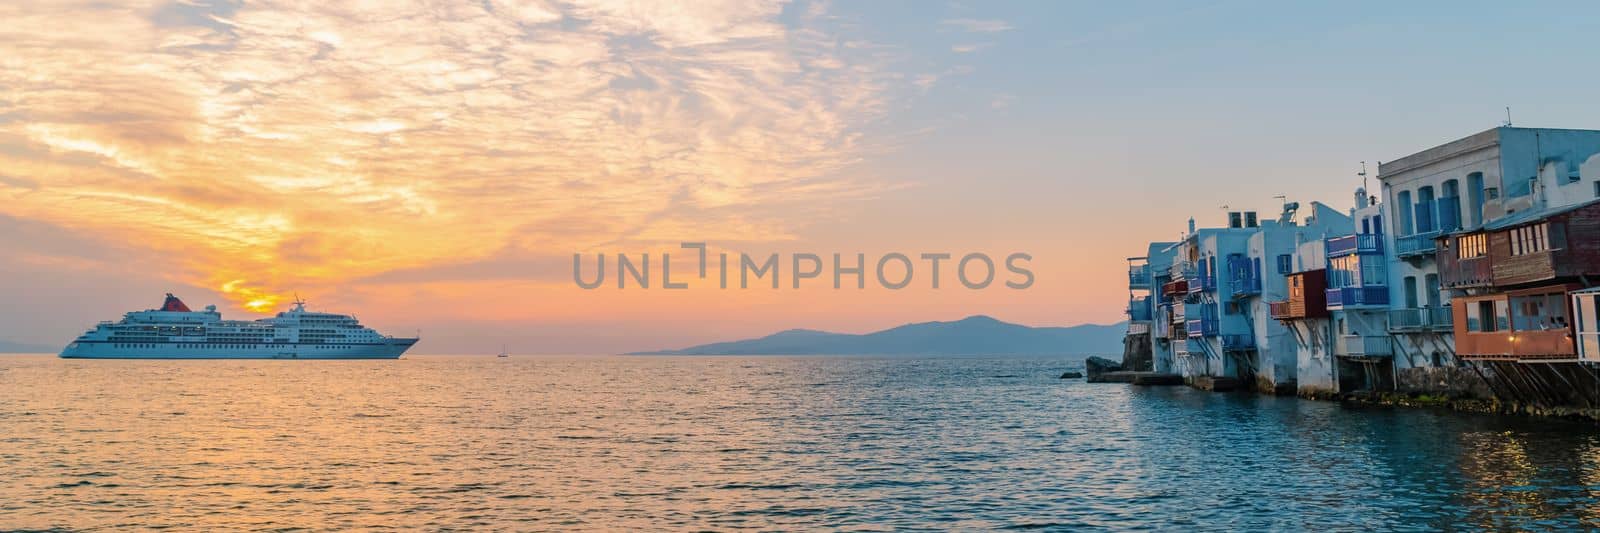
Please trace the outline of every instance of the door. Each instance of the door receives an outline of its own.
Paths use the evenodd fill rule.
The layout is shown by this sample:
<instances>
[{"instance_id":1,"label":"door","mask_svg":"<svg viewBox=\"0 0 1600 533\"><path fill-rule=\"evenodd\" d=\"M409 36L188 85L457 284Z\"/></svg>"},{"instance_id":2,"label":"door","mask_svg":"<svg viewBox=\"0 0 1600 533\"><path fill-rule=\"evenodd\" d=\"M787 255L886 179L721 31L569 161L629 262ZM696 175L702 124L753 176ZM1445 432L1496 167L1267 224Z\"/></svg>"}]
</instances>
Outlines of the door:
<instances>
[{"instance_id":1,"label":"door","mask_svg":"<svg viewBox=\"0 0 1600 533\"><path fill-rule=\"evenodd\" d=\"M1439 307L1442 305L1441 300L1441 291L1439 277L1437 274L1426 274L1425 279L1426 300L1429 307Z\"/></svg>"},{"instance_id":2,"label":"door","mask_svg":"<svg viewBox=\"0 0 1600 533\"><path fill-rule=\"evenodd\" d=\"M1416 278L1413 276L1407 276L1403 279L1405 308L1410 309L1414 309L1418 307L1418 300Z\"/></svg>"},{"instance_id":3,"label":"door","mask_svg":"<svg viewBox=\"0 0 1600 533\"><path fill-rule=\"evenodd\" d=\"M1574 319L1575 330L1578 337L1577 347L1579 359L1590 361L1600 361L1600 315L1597 315L1597 309L1600 309L1600 293L1588 292L1573 295Z\"/></svg>"}]
</instances>

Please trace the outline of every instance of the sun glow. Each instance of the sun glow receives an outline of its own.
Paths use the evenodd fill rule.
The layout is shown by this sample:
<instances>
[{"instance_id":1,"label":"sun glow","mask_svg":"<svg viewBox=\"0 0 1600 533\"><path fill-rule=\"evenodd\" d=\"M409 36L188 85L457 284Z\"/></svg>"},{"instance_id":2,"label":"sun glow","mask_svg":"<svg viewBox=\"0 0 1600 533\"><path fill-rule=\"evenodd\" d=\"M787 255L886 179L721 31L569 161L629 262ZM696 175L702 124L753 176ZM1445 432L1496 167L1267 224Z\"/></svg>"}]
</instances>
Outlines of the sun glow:
<instances>
[{"instance_id":1,"label":"sun glow","mask_svg":"<svg viewBox=\"0 0 1600 533\"><path fill-rule=\"evenodd\" d=\"M313 293L391 272L451 268L471 262L503 266L505 256L534 262L621 239L749 241L748 227L782 234L794 208L826 210L837 198L872 194L872 186L826 175L859 158L858 129L881 115L891 74L878 70L871 52L840 45L825 32L825 13L781 25L782 3L744 2L688 10L680 3L579 1L535 9L472 1L448 9L398 4L171 3L155 21L149 11L99 3L0 4L0 20L15 21L0 36L0 107L23 119L0 124L0 156L0 199L0 214L49 223L111 242L128 243L174 281L216 289L240 309L268 311L294 289ZM673 234L640 232L640 221ZM789 206L786 219L765 206Z\"/></svg>"}]
</instances>

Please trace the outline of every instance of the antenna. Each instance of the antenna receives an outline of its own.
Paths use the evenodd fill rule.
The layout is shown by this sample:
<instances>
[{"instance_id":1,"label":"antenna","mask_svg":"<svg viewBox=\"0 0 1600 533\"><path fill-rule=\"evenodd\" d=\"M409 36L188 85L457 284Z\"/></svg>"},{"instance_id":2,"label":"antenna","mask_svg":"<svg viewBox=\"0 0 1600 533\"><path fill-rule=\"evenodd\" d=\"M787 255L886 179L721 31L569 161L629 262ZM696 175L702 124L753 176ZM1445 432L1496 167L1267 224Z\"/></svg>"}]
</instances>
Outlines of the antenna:
<instances>
[{"instance_id":1,"label":"antenna","mask_svg":"<svg viewBox=\"0 0 1600 533\"><path fill-rule=\"evenodd\" d=\"M1505 109L1506 115L1506 119L1502 126L1506 127L1510 127L1513 125L1512 118L1511 107L1506 105Z\"/></svg>"},{"instance_id":2,"label":"antenna","mask_svg":"<svg viewBox=\"0 0 1600 533\"><path fill-rule=\"evenodd\" d=\"M1364 191L1368 189L1367 170L1365 161L1361 161L1361 170L1358 174L1362 179L1362 188Z\"/></svg>"}]
</instances>

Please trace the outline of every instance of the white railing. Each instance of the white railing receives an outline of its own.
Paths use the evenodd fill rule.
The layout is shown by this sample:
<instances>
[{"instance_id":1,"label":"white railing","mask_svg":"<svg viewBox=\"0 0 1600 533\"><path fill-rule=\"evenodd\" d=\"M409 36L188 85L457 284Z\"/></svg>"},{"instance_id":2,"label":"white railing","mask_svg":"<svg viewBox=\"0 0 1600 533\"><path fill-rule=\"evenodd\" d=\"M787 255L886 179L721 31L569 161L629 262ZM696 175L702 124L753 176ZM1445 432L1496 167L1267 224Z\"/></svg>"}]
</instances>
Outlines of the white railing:
<instances>
[{"instance_id":1,"label":"white railing","mask_svg":"<svg viewBox=\"0 0 1600 533\"><path fill-rule=\"evenodd\" d=\"M1388 356L1393 354L1391 338L1387 336L1343 335L1338 338L1335 348L1337 354L1355 356Z\"/></svg>"}]
</instances>

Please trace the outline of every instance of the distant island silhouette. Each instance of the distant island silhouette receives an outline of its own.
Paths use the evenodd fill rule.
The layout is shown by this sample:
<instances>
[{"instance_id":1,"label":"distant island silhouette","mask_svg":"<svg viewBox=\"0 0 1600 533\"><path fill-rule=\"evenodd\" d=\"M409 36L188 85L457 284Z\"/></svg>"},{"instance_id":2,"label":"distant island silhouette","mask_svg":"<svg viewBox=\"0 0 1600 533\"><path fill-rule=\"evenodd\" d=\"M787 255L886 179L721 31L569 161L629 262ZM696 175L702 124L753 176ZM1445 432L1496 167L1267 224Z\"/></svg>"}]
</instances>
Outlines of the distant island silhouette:
<instances>
[{"instance_id":1,"label":"distant island silhouette","mask_svg":"<svg viewBox=\"0 0 1600 533\"><path fill-rule=\"evenodd\" d=\"M787 330L760 338L707 344L674 350L635 352L626 355L993 355L1100 355L1121 353L1125 324L1098 325L1090 324L1067 327L1032 327L1004 322L987 316L978 315L951 322L928 322L908 324L872 333L850 334L801 329Z\"/></svg>"}]
</instances>

